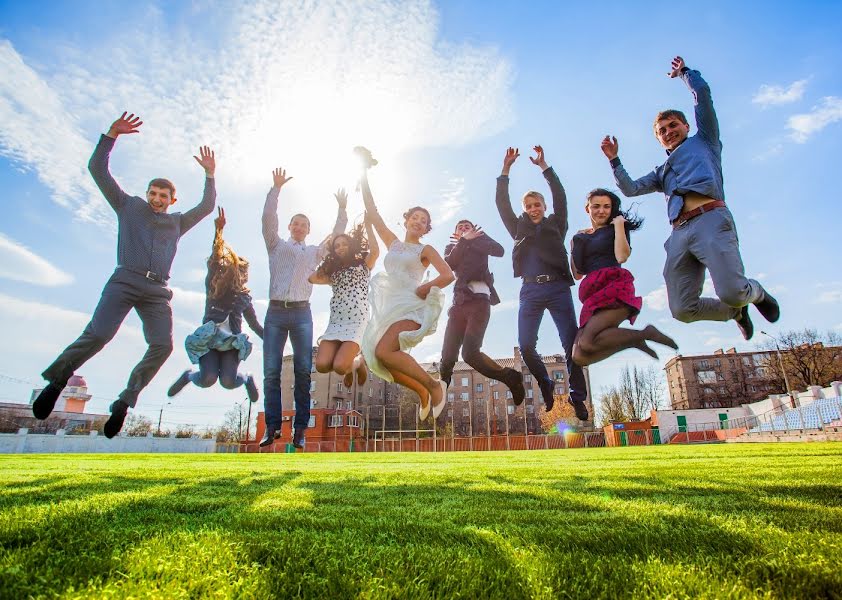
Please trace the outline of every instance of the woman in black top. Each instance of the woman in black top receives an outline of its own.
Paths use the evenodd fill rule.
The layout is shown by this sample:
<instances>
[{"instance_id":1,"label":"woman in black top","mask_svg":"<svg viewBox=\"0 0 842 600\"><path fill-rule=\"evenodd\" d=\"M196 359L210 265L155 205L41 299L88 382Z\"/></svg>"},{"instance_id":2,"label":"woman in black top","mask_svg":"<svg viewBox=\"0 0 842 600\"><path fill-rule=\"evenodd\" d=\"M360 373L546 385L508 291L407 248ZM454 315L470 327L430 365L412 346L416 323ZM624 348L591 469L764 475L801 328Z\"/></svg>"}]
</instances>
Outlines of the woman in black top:
<instances>
[{"instance_id":1,"label":"woman in black top","mask_svg":"<svg viewBox=\"0 0 842 600\"><path fill-rule=\"evenodd\" d=\"M251 329L262 339L263 328L258 320L246 283L248 278L248 261L235 253L231 247L224 242L222 234L225 223L224 209L219 208L219 216L215 220L215 233L211 255L208 260L208 273L206 279L206 303L203 325L185 339L185 347L192 364L199 364L199 371L186 370L172 385L167 392L171 398L191 382L200 387L211 387L218 380L225 389L234 389L244 384L251 402L256 402L259 396L256 384L251 373L244 376L238 373L239 363L251 354L252 345L246 334L242 332L242 320L245 319Z\"/></svg>"},{"instance_id":2,"label":"woman in black top","mask_svg":"<svg viewBox=\"0 0 842 600\"><path fill-rule=\"evenodd\" d=\"M642 306L642 298L635 295L634 279L630 272L620 266L630 257L629 232L638 229L642 222L621 211L619 196L607 190L598 188L589 193L585 209L591 220L591 228L579 231L571 240L571 269L576 280L585 278L579 287L579 297L583 305L580 315L580 327L574 343L573 360L580 366L590 365L625 349L636 348L657 359L657 353L645 343L651 341L677 349L675 342L650 324L642 330L619 328L620 323L627 319L633 324Z\"/></svg>"}]
</instances>

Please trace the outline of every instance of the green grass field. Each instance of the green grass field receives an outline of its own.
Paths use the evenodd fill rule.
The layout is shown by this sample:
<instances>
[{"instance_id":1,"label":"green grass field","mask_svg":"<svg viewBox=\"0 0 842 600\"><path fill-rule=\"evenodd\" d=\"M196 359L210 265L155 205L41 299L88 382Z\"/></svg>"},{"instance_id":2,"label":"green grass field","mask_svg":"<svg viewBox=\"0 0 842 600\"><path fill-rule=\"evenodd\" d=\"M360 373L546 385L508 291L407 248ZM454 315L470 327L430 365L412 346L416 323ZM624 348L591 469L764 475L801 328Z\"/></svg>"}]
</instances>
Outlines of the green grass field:
<instances>
[{"instance_id":1,"label":"green grass field","mask_svg":"<svg viewBox=\"0 0 842 600\"><path fill-rule=\"evenodd\" d=\"M491 453L232 455L0 455L0 594L4 598L49 597L423 598L656 598L842 597L842 444L748 444Z\"/></svg>"}]
</instances>

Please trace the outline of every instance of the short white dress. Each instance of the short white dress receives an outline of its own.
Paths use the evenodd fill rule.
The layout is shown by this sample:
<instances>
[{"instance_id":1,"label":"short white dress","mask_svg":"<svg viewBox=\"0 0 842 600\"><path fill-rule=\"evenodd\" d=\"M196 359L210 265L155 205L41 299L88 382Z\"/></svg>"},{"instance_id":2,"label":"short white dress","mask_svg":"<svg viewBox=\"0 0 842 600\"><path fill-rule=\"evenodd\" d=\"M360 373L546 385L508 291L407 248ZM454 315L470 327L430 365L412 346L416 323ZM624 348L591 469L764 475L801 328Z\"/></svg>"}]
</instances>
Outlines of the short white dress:
<instances>
[{"instance_id":1,"label":"short white dress","mask_svg":"<svg viewBox=\"0 0 842 600\"><path fill-rule=\"evenodd\" d=\"M399 321L410 320L422 325L418 330L401 332L399 336L400 350L407 351L419 344L424 338L434 333L445 302L444 292L438 287L432 287L424 301L415 294L415 290L422 282L426 268L421 261L421 255L424 245L407 243L396 239L390 246L384 260L385 272L378 273L371 279L369 297L371 308L371 318L363 336L361 348L369 369L381 379L391 382L393 378L389 371L375 358L375 348L390 326Z\"/></svg>"},{"instance_id":2,"label":"short white dress","mask_svg":"<svg viewBox=\"0 0 842 600\"><path fill-rule=\"evenodd\" d=\"M368 294L370 278L370 272L366 264L359 264L335 271L330 277L333 294L330 303L330 316L328 325L324 333L317 341L348 341L360 344L369 319L369 309Z\"/></svg>"}]
</instances>

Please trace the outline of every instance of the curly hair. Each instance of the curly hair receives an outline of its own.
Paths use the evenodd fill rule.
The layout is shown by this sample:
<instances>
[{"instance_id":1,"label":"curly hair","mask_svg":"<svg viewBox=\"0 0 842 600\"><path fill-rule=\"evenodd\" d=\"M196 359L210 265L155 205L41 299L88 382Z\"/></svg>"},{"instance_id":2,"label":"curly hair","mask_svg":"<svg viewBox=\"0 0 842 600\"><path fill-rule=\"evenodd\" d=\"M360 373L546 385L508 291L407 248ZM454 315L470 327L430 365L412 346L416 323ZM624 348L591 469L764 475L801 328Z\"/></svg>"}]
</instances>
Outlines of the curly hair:
<instances>
[{"instance_id":1,"label":"curly hair","mask_svg":"<svg viewBox=\"0 0 842 600\"><path fill-rule=\"evenodd\" d=\"M603 188L595 188L588 193L586 197L586 202L590 202L593 197L600 196L604 196L609 198L611 202L611 211L608 220L608 224L617 216L622 215L626 221L625 228L627 233L639 229L643 223L643 219L634 214L629 211L621 211L621 201L618 195L611 191Z\"/></svg>"},{"instance_id":2,"label":"curly hair","mask_svg":"<svg viewBox=\"0 0 842 600\"><path fill-rule=\"evenodd\" d=\"M229 245L223 241L221 232L217 231L214 241L212 254L208 260L208 268L212 273L208 293L211 298L219 298L232 291L236 293L241 292L249 293L246 283L248 279L249 262L243 257L237 255Z\"/></svg>"},{"instance_id":3,"label":"curly hair","mask_svg":"<svg viewBox=\"0 0 842 600\"><path fill-rule=\"evenodd\" d=\"M331 277L334 273L342 269L363 264L369 253L369 244L365 232L364 223L359 223L347 233L343 233L335 236L330 240L328 252L321 264L317 267L316 274ZM348 256L344 259L340 258L335 252L335 241L343 236L349 240L350 250Z\"/></svg>"},{"instance_id":4,"label":"curly hair","mask_svg":"<svg viewBox=\"0 0 842 600\"><path fill-rule=\"evenodd\" d=\"M425 234L430 232L432 228L432 221L431 216L429 212L426 208L420 206L416 206L407 210L403 215L405 222L416 212L423 212L427 217L428 221L426 229Z\"/></svg>"}]
</instances>

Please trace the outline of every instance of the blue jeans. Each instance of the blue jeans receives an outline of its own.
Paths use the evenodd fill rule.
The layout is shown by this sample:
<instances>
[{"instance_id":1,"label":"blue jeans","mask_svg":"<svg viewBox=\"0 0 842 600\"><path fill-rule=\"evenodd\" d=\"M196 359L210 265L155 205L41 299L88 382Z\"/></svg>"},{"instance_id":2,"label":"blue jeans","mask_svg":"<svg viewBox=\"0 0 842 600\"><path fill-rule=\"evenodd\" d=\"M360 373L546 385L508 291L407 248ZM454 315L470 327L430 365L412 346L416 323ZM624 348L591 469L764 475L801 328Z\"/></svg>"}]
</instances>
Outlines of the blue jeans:
<instances>
[{"instance_id":1,"label":"blue jeans","mask_svg":"<svg viewBox=\"0 0 842 600\"><path fill-rule=\"evenodd\" d=\"M264 363L264 401L266 426L280 429L282 420L282 402L281 379L284 349L288 337L292 343L294 376L294 396L296 415L293 423L294 429L307 429L310 416L310 396L313 332L313 323L310 308L284 308L270 305L265 318L263 343Z\"/></svg>"},{"instance_id":2,"label":"blue jeans","mask_svg":"<svg viewBox=\"0 0 842 600\"><path fill-rule=\"evenodd\" d=\"M570 286L559 281L544 283L525 283L521 286L518 319L518 334L520 350L525 363L542 390L552 389L553 383L537 350L538 331L545 309L549 311L558 331L559 337L564 350L569 377L570 398L575 401L585 401L587 393L583 371L572 359L572 348L578 328Z\"/></svg>"}]
</instances>

